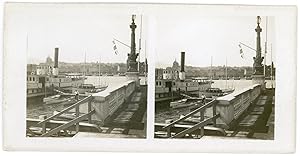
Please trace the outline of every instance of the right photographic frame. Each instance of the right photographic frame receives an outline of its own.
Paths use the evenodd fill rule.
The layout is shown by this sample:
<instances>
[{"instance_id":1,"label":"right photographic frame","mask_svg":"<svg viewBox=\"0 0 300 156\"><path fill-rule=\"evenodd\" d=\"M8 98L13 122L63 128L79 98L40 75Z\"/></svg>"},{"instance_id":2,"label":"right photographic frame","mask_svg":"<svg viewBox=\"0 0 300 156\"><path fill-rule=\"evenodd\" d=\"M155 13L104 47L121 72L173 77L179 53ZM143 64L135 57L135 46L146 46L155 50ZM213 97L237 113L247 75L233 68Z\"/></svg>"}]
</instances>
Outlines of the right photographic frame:
<instances>
[{"instance_id":1,"label":"right photographic frame","mask_svg":"<svg viewBox=\"0 0 300 156\"><path fill-rule=\"evenodd\" d=\"M212 139L247 139L274 140L275 110L276 70L277 69L276 54L278 50L276 44L276 17L264 15L242 16L207 16L196 14L179 13L171 16L164 15L157 17L157 48L155 56L155 123L154 138Z\"/></svg>"}]
</instances>

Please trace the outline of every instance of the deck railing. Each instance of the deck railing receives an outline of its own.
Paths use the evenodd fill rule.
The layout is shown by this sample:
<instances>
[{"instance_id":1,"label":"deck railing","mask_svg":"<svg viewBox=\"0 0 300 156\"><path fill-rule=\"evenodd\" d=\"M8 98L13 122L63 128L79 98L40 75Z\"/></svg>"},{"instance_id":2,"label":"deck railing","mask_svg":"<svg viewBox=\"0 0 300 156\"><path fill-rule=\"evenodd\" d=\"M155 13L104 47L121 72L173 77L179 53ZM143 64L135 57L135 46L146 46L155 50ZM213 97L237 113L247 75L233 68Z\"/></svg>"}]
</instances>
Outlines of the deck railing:
<instances>
[{"instance_id":1,"label":"deck railing","mask_svg":"<svg viewBox=\"0 0 300 156\"><path fill-rule=\"evenodd\" d=\"M204 127L212 122L215 127L216 125L216 119L220 117L220 114L217 114L216 107L217 101L215 100L213 100L209 102L194 110L183 117L171 123L164 127L162 129L167 131L167 137L170 138L177 138L184 137L185 135L190 133L200 128L200 138L204 136ZM183 121L188 118L197 113L200 112L200 122L187 129L184 130L178 133L173 136L171 136L171 129L174 125L179 123L179 122ZM207 119L204 119L204 113L207 108L210 108L208 107L213 107L213 116Z\"/></svg>"},{"instance_id":2,"label":"deck railing","mask_svg":"<svg viewBox=\"0 0 300 156\"><path fill-rule=\"evenodd\" d=\"M91 100L92 102L93 98L91 95L84 98L72 105L64 109L58 113L53 115L50 117L38 123L37 125L42 127L42 135L40 136L47 137L48 137L61 131L62 130L64 130L75 124L76 124L76 133L79 132L79 123L84 120L88 118L88 122L91 123L91 114L92 116L95 112L95 110L90 110L92 109L91 104ZM47 132L46 133L47 123L48 122L56 117L58 117L63 114L69 111L75 108L75 112L76 116L75 119L72 120L60 126L50 130ZM88 113L80 116L79 107L80 105L84 104L87 103L88 107Z\"/></svg>"}]
</instances>

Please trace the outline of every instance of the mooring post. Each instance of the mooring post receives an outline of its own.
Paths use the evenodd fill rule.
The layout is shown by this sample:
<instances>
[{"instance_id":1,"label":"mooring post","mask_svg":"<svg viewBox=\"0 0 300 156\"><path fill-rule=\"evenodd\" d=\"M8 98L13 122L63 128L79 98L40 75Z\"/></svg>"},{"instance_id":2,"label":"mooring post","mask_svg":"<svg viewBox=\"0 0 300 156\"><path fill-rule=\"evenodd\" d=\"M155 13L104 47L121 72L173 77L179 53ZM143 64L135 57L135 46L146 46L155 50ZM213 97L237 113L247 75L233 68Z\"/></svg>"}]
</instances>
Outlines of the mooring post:
<instances>
[{"instance_id":1,"label":"mooring post","mask_svg":"<svg viewBox=\"0 0 300 156\"><path fill-rule=\"evenodd\" d=\"M46 133L46 128L47 124L46 126L47 122L44 122L42 125L42 134ZM39 118L41 120L46 120L47 118L47 116L45 115L40 115Z\"/></svg>"},{"instance_id":2,"label":"mooring post","mask_svg":"<svg viewBox=\"0 0 300 156\"><path fill-rule=\"evenodd\" d=\"M168 127L167 130L167 138L170 138L171 136L171 127Z\"/></svg>"},{"instance_id":3,"label":"mooring post","mask_svg":"<svg viewBox=\"0 0 300 156\"><path fill-rule=\"evenodd\" d=\"M76 112L76 118L80 117L79 116L79 105L77 105L75 109L77 110L75 110ZM76 125L76 133L80 132L79 131L79 122L77 122Z\"/></svg>"},{"instance_id":4,"label":"mooring post","mask_svg":"<svg viewBox=\"0 0 300 156\"><path fill-rule=\"evenodd\" d=\"M204 119L204 112L202 109L200 112L201 119L200 117L200 121L201 123ZM201 139L204 135L204 126L201 127L200 137Z\"/></svg>"},{"instance_id":5,"label":"mooring post","mask_svg":"<svg viewBox=\"0 0 300 156\"><path fill-rule=\"evenodd\" d=\"M213 105L213 116L217 115L216 114L216 101ZM216 117L215 119L214 117L213 122L214 127L216 127Z\"/></svg>"},{"instance_id":6,"label":"mooring post","mask_svg":"<svg viewBox=\"0 0 300 156\"><path fill-rule=\"evenodd\" d=\"M42 124L42 134L46 133L46 122Z\"/></svg>"},{"instance_id":7,"label":"mooring post","mask_svg":"<svg viewBox=\"0 0 300 156\"><path fill-rule=\"evenodd\" d=\"M88 112L92 111L91 110L91 102L93 100L91 100L89 101L88 102ZM91 116L92 115L88 116L88 123L91 123Z\"/></svg>"}]
</instances>

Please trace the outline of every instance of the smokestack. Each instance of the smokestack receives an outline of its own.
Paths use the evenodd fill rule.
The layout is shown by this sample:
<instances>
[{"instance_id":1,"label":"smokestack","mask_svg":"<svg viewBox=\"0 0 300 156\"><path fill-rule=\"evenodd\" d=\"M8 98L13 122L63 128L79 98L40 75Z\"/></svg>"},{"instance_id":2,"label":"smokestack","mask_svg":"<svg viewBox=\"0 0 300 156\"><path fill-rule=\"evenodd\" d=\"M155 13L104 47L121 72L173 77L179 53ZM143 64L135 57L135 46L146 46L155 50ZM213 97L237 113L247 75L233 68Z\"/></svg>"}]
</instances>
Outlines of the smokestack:
<instances>
[{"instance_id":1,"label":"smokestack","mask_svg":"<svg viewBox=\"0 0 300 156\"><path fill-rule=\"evenodd\" d=\"M179 75L179 79L182 81L186 80L185 79L185 73L184 69L185 63L185 52L181 52L181 69Z\"/></svg>"},{"instance_id":2,"label":"smokestack","mask_svg":"<svg viewBox=\"0 0 300 156\"><path fill-rule=\"evenodd\" d=\"M181 52L181 71L179 72L184 72L184 68L185 64L184 65L185 61L185 52Z\"/></svg>"},{"instance_id":3,"label":"smokestack","mask_svg":"<svg viewBox=\"0 0 300 156\"><path fill-rule=\"evenodd\" d=\"M54 61L54 68L58 68L58 54L59 48L55 48L55 52Z\"/></svg>"},{"instance_id":4,"label":"smokestack","mask_svg":"<svg viewBox=\"0 0 300 156\"><path fill-rule=\"evenodd\" d=\"M58 68L58 56L59 48L55 48L54 63L53 71L52 72L54 76L58 76L59 71Z\"/></svg>"}]
</instances>

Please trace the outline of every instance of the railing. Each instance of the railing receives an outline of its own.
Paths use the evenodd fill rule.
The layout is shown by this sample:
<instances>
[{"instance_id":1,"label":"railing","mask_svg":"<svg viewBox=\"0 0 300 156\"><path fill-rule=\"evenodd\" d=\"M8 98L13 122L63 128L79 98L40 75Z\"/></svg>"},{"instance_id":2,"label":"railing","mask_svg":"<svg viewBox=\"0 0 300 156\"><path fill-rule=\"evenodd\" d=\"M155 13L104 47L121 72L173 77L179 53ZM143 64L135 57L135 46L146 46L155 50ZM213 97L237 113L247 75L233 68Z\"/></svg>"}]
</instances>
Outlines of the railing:
<instances>
[{"instance_id":1,"label":"railing","mask_svg":"<svg viewBox=\"0 0 300 156\"><path fill-rule=\"evenodd\" d=\"M256 84L251 86L250 86L234 92L225 96L219 97L215 100L219 101L217 103L218 114L219 113L221 117L219 118L222 120L217 120L217 123L218 127L221 127L225 129L229 129L230 127L235 125L235 121L248 109L251 104L252 103L259 97L261 89L260 85ZM205 112L205 116L212 117L214 116L212 110L209 110Z\"/></svg>"},{"instance_id":2,"label":"railing","mask_svg":"<svg viewBox=\"0 0 300 156\"><path fill-rule=\"evenodd\" d=\"M136 82L131 80L120 84L118 86L114 86L103 91L98 93L93 94L94 99L93 99L92 103L96 111L95 116L95 120L99 121L99 124L104 125L110 119L117 109L125 103L135 90L136 88Z\"/></svg>"},{"instance_id":3,"label":"railing","mask_svg":"<svg viewBox=\"0 0 300 156\"><path fill-rule=\"evenodd\" d=\"M216 119L220 117L220 114L217 114L216 107L217 101L215 100L213 100L209 102L194 110L183 117L175 121L164 127L162 129L167 131L167 137L170 138L179 138L184 136L200 128L200 138L204 136L204 127L212 122L215 127L216 125ZM190 117L199 112L200 112L200 122L196 124L191 127L184 130L178 133L173 136L171 136L171 128L176 124ZM213 117L206 119L204 119L204 113L207 108L210 108L208 107L213 107Z\"/></svg>"},{"instance_id":4,"label":"railing","mask_svg":"<svg viewBox=\"0 0 300 156\"><path fill-rule=\"evenodd\" d=\"M94 98L90 95L91 96L86 97L83 99L68 107L64 109L58 113L42 121L37 124L38 126L42 126L42 137L47 137L57 133L61 131L62 130L66 129L75 124L76 124L76 133L80 132L79 131L79 126L80 121L82 121L86 119L88 119L88 122L91 123L91 114L92 116L95 112L95 110L92 110L91 103L91 102L93 99ZM76 118L68 122L47 132L46 133L47 124L50 120L63 114L75 108ZM88 104L88 113L80 116L79 107L82 103L83 104L87 102Z\"/></svg>"}]
</instances>

